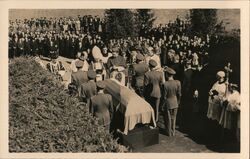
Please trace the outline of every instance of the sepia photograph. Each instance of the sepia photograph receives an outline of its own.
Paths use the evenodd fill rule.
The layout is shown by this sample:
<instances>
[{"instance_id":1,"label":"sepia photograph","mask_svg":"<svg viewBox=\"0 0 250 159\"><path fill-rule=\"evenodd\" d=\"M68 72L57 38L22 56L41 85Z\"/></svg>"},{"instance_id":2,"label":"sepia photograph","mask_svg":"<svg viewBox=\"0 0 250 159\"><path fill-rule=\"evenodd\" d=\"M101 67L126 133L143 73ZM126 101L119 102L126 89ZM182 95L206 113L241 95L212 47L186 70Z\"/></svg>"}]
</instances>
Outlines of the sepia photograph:
<instances>
[{"instance_id":1,"label":"sepia photograph","mask_svg":"<svg viewBox=\"0 0 250 159\"><path fill-rule=\"evenodd\" d=\"M242 107L249 107L246 103L242 106L242 89L245 93L244 86L249 86L241 82L244 74L244 80L249 80L248 75L242 73L242 58L247 52L242 53L242 10L236 7L228 8L207 8L189 7L183 8L129 7L79 8L42 8L36 7L22 8L8 7L8 42L7 56L8 82L7 130L8 142L7 149L9 154L36 153L101 153L148 154L152 153L163 154L173 153L210 154L229 154L238 155L242 152L242 124L249 121L242 121Z\"/></svg>"}]
</instances>

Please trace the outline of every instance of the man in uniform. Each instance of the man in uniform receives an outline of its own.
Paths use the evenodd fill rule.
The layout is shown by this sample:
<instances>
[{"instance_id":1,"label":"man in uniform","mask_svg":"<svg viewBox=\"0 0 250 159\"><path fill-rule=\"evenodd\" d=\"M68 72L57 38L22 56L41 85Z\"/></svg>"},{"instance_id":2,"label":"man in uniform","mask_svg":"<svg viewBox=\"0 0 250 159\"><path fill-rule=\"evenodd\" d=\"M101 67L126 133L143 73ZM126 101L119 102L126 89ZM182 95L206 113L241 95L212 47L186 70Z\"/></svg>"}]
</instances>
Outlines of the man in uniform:
<instances>
[{"instance_id":1,"label":"man in uniform","mask_svg":"<svg viewBox=\"0 0 250 159\"><path fill-rule=\"evenodd\" d=\"M168 74L168 79L164 84L164 89L163 93L165 104L163 105L164 117L165 124L166 130L168 136L174 136L175 134L175 128L177 112L180 101L181 93L181 86L180 81L176 80L175 81L173 77L175 73L175 71L174 70L170 68L166 68L167 76Z\"/></svg>"},{"instance_id":2,"label":"man in uniform","mask_svg":"<svg viewBox=\"0 0 250 159\"><path fill-rule=\"evenodd\" d=\"M143 60L144 60L144 56L142 54L138 53L136 56L136 64L133 65L133 74L134 74L132 82L132 86L134 87L135 91L139 96L143 97L143 92L144 80L144 76L147 71L149 71L149 67L148 66Z\"/></svg>"},{"instance_id":3,"label":"man in uniform","mask_svg":"<svg viewBox=\"0 0 250 159\"><path fill-rule=\"evenodd\" d=\"M113 105L112 96L108 94L104 93L104 91L105 85L103 81L98 81L96 85L97 85L98 94L92 97L91 96L90 103L90 111L93 115L99 119L99 124L104 126L107 131L110 131L110 124L112 119L113 113Z\"/></svg>"},{"instance_id":4,"label":"man in uniform","mask_svg":"<svg viewBox=\"0 0 250 159\"><path fill-rule=\"evenodd\" d=\"M82 69L84 62L80 60L79 60L75 63L77 70L77 72L72 72L71 77L71 83L76 86L79 94L80 96L80 89L82 84L88 81L87 73L86 71L82 71Z\"/></svg>"},{"instance_id":5,"label":"man in uniform","mask_svg":"<svg viewBox=\"0 0 250 159\"><path fill-rule=\"evenodd\" d=\"M150 71L147 72L144 77L144 84L145 88L144 93L145 91L145 96L146 100L150 103L154 110L155 114L156 121L158 121L158 116L161 94L161 86L163 82L163 77L161 72L155 70L156 66L157 66L157 62L155 60L151 60L150 59L149 64Z\"/></svg>"},{"instance_id":6,"label":"man in uniform","mask_svg":"<svg viewBox=\"0 0 250 159\"><path fill-rule=\"evenodd\" d=\"M80 95L81 100L85 101L85 103L86 101L88 105L89 103L89 99L93 96L97 94L97 90L95 81L94 81L96 77L96 72L92 70L89 70L87 73L88 78L88 82L86 83L81 84Z\"/></svg>"}]
</instances>

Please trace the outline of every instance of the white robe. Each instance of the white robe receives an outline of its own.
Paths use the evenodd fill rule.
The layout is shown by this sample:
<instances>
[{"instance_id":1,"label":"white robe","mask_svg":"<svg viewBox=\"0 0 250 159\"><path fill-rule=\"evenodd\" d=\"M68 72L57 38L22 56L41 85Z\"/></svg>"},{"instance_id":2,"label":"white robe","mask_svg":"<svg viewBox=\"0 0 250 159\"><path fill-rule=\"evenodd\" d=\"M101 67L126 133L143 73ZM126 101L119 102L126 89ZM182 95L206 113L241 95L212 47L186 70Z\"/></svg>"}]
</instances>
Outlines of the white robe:
<instances>
[{"instance_id":1,"label":"white robe","mask_svg":"<svg viewBox=\"0 0 250 159\"><path fill-rule=\"evenodd\" d=\"M218 95L214 95L214 97L213 99L210 95L208 101L208 106L207 117L210 119L215 120L219 122L220 120L222 108L223 97L224 97L226 89L226 85L225 83L221 83L221 84L217 81L213 86L210 91L216 90L218 93Z\"/></svg>"},{"instance_id":2,"label":"white robe","mask_svg":"<svg viewBox=\"0 0 250 159\"><path fill-rule=\"evenodd\" d=\"M238 91L234 91L234 92L229 94L227 98L228 104L226 107L223 107L219 124L223 126L222 127L227 129L240 128L240 95Z\"/></svg>"}]
</instances>

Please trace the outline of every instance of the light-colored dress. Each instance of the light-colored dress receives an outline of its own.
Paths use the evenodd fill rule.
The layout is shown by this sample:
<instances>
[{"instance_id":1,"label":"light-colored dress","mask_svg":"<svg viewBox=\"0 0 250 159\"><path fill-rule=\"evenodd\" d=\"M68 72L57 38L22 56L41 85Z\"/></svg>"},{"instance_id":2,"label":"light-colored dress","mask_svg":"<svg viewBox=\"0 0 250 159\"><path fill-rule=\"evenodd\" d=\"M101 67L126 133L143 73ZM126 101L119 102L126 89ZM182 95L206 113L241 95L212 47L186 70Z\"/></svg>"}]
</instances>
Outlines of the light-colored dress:
<instances>
[{"instance_id":1,"label":"light-colored dress","mask_svg":"<svg viewBox=\"0 0 250 159\"><path fill-rule=\"evenodd\" d=\"M226 107L223 107L221 115L220 122L219 122L222 126L223 128L230 129L240 128L240 93L238 91L234 91L234 92L228 95L227 99L228 103Z\"/></svg>"},{"instance_id":2,"label":"light-colored dress","mask_svg":"<svg viewBox=\"0 0 250 159\"><path fill-rule=\"evenodd\" d=\"M211 96L209 96L208 102L208 106L207 117L210 119L215 120L219 122L220 120L221 113L222 109L223 98L225 94L226 88L226 84L224 83L220 83L217 81L212 87L210 91L211 93L214 90L218 92L218 95L214 95L213 97Z\"/></svg>"}]
</instances>

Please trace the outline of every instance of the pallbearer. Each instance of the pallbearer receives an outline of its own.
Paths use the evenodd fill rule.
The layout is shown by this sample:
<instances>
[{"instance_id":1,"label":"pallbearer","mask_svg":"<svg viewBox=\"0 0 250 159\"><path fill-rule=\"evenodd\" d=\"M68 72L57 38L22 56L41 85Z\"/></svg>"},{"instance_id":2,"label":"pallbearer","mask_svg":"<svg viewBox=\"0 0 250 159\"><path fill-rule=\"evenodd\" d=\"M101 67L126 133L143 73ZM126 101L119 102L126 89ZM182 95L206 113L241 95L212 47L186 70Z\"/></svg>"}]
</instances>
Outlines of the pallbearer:
<instances>
[{"instance_id":1,"label":"pallbearer","mask_svg":"<svg viewBox=\"0 0 250 159\"><path fill-rule=\"evenodd\" d=\"M81 100L84 100L82 101L87 102L88 105L89 103L89 99L93 96L97 94L97 90L95 80L96 76L96 72L92 70L89 70L87 73L88 78L88 82L86 83L81 84L80 92L80 96Z\"/></svg>"},{"instance_id":2,"label":"pallbearer","mask_svg":"<svg viewBox=\"0 0 250 159\"><path fill-rule=\"evenodd\" d=\"M166 130L168 136L175 136L175 131L176 119L178 108L180 103L181 91L181 86L180 81L176 80L174 80L175 71L174 70L170 68L166 68L165 72L166 71L168 79L164 84L164 90L163 94L165 103L164 103L163 107L164 113L164 118Z\"/></svg>"},{"instance_id":3,"label":"pallbearer","mask_svg":"<svg viewBox=\"0 0 250 159\"><path fill-rule=\"evenodd\" d=\"M72 72L71 77L71 85L74 85L77 89L78 95L80 95L80 91L81 87L82 84L88 81L87 72L82 70L82 68L84 64L84 62L80 60L78 61L75 62L75 63L77 70L76 72Z\"/></svg>"},{"instance_id":4,"label":"pallbearer","mask_svg":"<svg viewBox=\"0 0 250 159\"><path fill-rule=\"evenodd\" d=\"M98 94L94 96L90 99L90 111L94 116L98 118L99 122L99 124L104 126L107 131L111 130L110 129L110 125L113 113L113 105L112 96L109 94L104 93L104 91L105 85L103 81L99 81L95 84L97 85Z\"/></svg>"},{"instance_id":5,"label":"pallbearer","mask_svg":"<svg viewBox=\"0 0 250 159\"><path fill-rule=\"evenodd\" d=\"M156 121L158 121L158 116L161 94L161 88L160 90L162 83L163 85L163 77L161 72L157 71L156 70L157 63L155 60L151 60L150 59L149 64L150 71L147 72L144 77L144 84L145 88L144 89L146 101L150 103L154 110L155 114Z\"/></svg>"},{"instance_id":6,"label":"pallbearer","mask_svg":"<svg viewBox=\"0 0 250 159\"><path fill-rule=\"evenodd\" d=\"M142 54L138 53L136 56L136 64L133 65L133 73L132 86L135 90L135 91L139 96L143 97L144 78L145 73L150 70L149 69L148 65L144 62L144 56Z\"/></svg>"}]
</instances>

